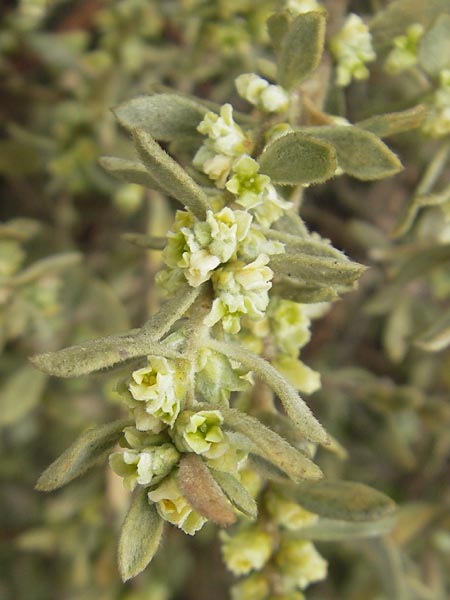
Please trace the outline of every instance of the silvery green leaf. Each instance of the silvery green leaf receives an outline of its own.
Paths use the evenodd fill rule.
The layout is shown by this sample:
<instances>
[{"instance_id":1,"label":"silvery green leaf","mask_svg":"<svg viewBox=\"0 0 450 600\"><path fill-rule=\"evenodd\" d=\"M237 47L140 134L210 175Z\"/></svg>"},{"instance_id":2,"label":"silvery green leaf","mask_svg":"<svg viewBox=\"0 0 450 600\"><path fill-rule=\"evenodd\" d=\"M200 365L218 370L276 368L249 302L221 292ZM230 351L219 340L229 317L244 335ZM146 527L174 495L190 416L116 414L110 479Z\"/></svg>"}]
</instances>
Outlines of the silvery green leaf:
<instances>
[{"instance_id":1,"label":"silvery green leaf","mask_svg":"<svg viewBox=\"0 0 450 600\"><path fill-rule=\"evenodd\" d=\"M274 14L270 16L266 23L267 28L271 41L273 47L276 53L279 54L281 50L284 38L289 30L290 20L288 14L285 12L280 12Z\"/></svg>"},{"instance_id":2,"label":"silvery green leaf","mask_svg":"<svg viewBox=\"0 0 450 600\"><path fill-rule=\"evenodd\" d=\"M0 394L0 426L7 426L16 422L22 418L38 404L40 400L47 381L47 376L30 366L26 365L15 371L4 382Z\"/></svg>"},{"instance_id":3,"label":"silvery green leaf","mask_svg":"<svg viewBox=\"0 0 450 600\"><path fill-rule=\"evenodd\" d=\"M257 518L257 504L256 502L238 480L232 475L228 473L214 469L209 468L210 472L215 480L217 482L228 499L235 507L248 517L253 520Z\"/></svg>"},{"instance_id":4,"label":"silvery green leaf","mask_svg":"<svg viewBox=\"0 0 450 600\"><path fill-rule=\"evenodd\" d=\"M335 520L357 522L378 520L392 513L395 509L395 503L384 494L366 485L354 482L322 480L318 482L303 482L285 489L286 493L291 497L295 498L304 508L322 517Z\"/></svg>"},{"instance_id":5,"label":"silvery green leaf","mask_svg":"<svg viewBox=\"0 0 450 600\"><path fill-rule=\"evenodd\" d=\"M392 48L392 40L396 37L403 35L409 26L419 22L427 29L441 14L450 14L450 6L448 0L396 0L388 4L385 9L377 13L370 23L370 28L378 55L378 50L387 51Z\"/></svg>"},{"instance_id":6,"label":"silvery green leaf","mask_svg":"<svg viewBox=\"0 0 450 600\"><path fill-rule=\"evenodd\" d=\"M326 19L324 12L313 11L298 15L293 21L283 37L279 53L278 76L280 85L288 89L309 76L319 65L322 55L325 37ZM278 21L275 37L276 42L279 43L281 26Z\"/></svg>"},{"instance_id":7,"label":"silvery green leaf","mask_svg":"<svg viewBox=\"0 0 450 600\"><path fill-rule=\"evenodd\" d=\"M310 286L299 280L284 276L275 276L271 291L272 293L285 299L300 303L308 304L312 303L334 301L338 296L338 292L334 289L330 287L318 286Z\"/></svg>"},{"instance_id":8,"label":"silvery green leaf","mask_svg":"<svg viewBox=\"0 0 450 600\"><path fill-rule=\"evenodd\" d=\"M332 246L330 241L321 237L316 234L305 237L273 229L253 226L262 232L268 238L284 242L287 253L296 253L322 257L332 257L340 259L348 260L345 254Z\"/></svg>"},{"instance_id":9,"label":"silvery green leaf","mask_svg":"<svg viewBox=\"0 0 450 600\"><path fill-rule=\"evenodd\" d=\"M131 424L131 421L125 419L116 421L102 426L90 428L79 436L77 440L57 459L42 473L36 485L36 490L48 492L55 490L65 485L86 472L118 442L123 430L126 426Z\"/></svg>"},{"instance_id":10,"label":"silvery green leaf","mask_svg":"<svg viewBox=\"0 0 450 600\"><path fill-rule=\"evenodd\" d=\"M120 575L124 582L134 577L144 570L156 553L162 537L164 522L159 516L155 506L149 503L146 489L138 488L133 496L129 510L122 527L119 540L118 555L118 560Z\"/></svg>"},{"instance_id":11,"label":"silvery green leaf","mask_svg":"<svg viewBox=\"0 0 450 600\"><path fill-rule=\"evenodd\" d=\"M326 445L328 441L328 437L326 431L314 416L308 406L300 397L294 387L290 385L282 375L268 362L262 358L254 354L237 344L231 343L221 342L211 339L208 342L208 346L215 350L224 354L230 358L237 361L250 370L269 386L278 396L285 410L295 425L307 440L317 443Z\"/></svg>"},{"instance_id":12,"label":"silvery green leaf","mask_svg":"<svg viewBox=\"0 0 450 600\"><path fill-rule=\"evenodd\" d=\"M286 441L259 421L243 412L236 409L220 408L224 418L225 424L234 430L245 435L257 446L262 457L271 462L289 476L294 482L298 482L304 479L309 479L316 480L321 478L322 474L320 468L304 455L298 451Z\"/></svg>"},{"instance_id":13,"label":"silvery green leaf","mask_svg":"<svg viewBox=\"0 0 450 600\"><path fill-rule=\"evenodd\" d=\"M438 320L415 340L415 345L424 350L430 352L436 352L446 349L450 344L450 311L446 311Z\"/></svg>"},{"instance_id":14,"label":"silvery green leaf","mask_svg":"<svg viewBox=\"0 0 450 600\"><path fill-rule=\"evenodd\" d=\"M335 541L351 539L376 537L385 535L391 531L395 525L396 518L393 514L378 520L365 522L354 522L322 518L314 525L303 527L300 532L291 535L300 539L304 539L320 541Z\"/></svg>"},{"instance_id":15,"label":"silvery green leaf","mask_svg":"<svg viewBox=\"0 0 450 600\"><path fill-rule=\"evenodd\" d=\"M140 96L124 103L115 108L113 112L122 126L131 131L140 129L146 132L156 139L164 141L170 141L186 136L190 137L197 133L196 128L208 110L201 103L178 94L170 93L161 93L145 96Z\"/></svg>"},{"instance_id":16,"label":"silvery green leaf","mask_svg":"<svg viewBox=\"0 0 450 600\"><path fill-rule=\"evenodd\" d=\"M421 126L426 116L427 110L425 105L420 104L412 108L402 111L378 115L369 118L359 122L355 125L360 129L363 129L372 133L381 138L388 137L403 132L415 129Z\"/></svg>"},{"instance_id":17,"label":"silvery green leaf","mask_svg":"<svg viewBox=\"0 0 450 600\"><path fill-rule=\"evenodd\" d=\"M138 129L134 131L134 141L141 159L149 171L151 176L166 193L172 196L187 208L193 212L200 220L204 220L206 215L206 211L210 208L207 196L202 189L174 159L172 159L146 131Z\"/></svg>"},{"instance_id":18,"label":"silvery green leaf","mask_svg":"<svg viewBox=\"0 0 450 600\"><path fill-rule=\"evenodd\" d=\"M206 518L223 527L227 527L235 523L237 519L225 494L201 458L193 453L183 454L181 459L178 474L178 478L181 490L191 506L201 515Z\"/></svg>"},{"instance_id":19,"label":"silvery green leaf","mask_svg":"<svg viewBox=\"0 0 450 600\"><path fill-rule=\"evenodd\" d=\"M143 164L137 161L107 156L99 158L99 164L110 174L116 178L127 183L131 183L141 185L147 188L159 191L164 191L154 179L152 178L147 169Z\"/></svg>"},{"instance_id":20,"label":"silvery green leaf","mask_svg":"<svg viewBox=\"0 0 450 600\"><path fill-rule=\"evenodd\" d=\"M25 285L47 275L58 273L63 270L79 264L82 258L82 254L78 252L67 252L39 260L20 272L12 281L13 285L18 286Z\"/></svg>"},{"instance_id":21,"label":"silvery green leaf","mask_svg":"<svg viewBox=\"0 0 450 600\"><path fill-rule=\"evenodd\" d=\"M258 159L261 172L269 176L275 184L293 185L322 182L330 178L334 175L337 166L336 159L336 154L331 144L305 135L300 131L287 133L268 144Z\"/></svg>"},{"instance_id":22,"label":"silvery green leaf","mask_svg":"<svg viewBox=\"0 0 450 600\"><path fill-rule=\"evenodd\" d=\"M280 275L299 280L309 286L316 285L323 287L332 287L336 285L342 285L347 286L353 284L362 274L367 269L364 266L346 259L327 256L316 256L299 253L288 253L271 256L270 266L276 275Z\"/></svg>"},{"instance_id":23,"label":"silvery green leaf","mask_svg":"<svg viewBox=\"0 0 450 600\"><path fill-rule=\"evenodd\" d=\"M299 131L306 135L310 135L332 144L336 152L338 165L346 173L360 180L367 181L384 178L395 174L401 170L402 166L397 156L374 134L354 126L322 126L303 128Z\"/></svg>"},{"instance_id":24,"label":"silvery green leaf","mask_svg":"<svg viewBox=\"0 0 450 600\"><path fill-rule=\"evenodd\" d=\"M158 250L163 250L167 243L167 237L153 236L142 234L128 233L124 233L121 237L122 239L139 247Z\"/></svg>"},{"instance_id":25,"label":"silvery green leaf","mask_svg":"<svg viewBox=\"0 0 450 600\"><path fill-rule=\"evenodd\" d=\"M441 14L430 28L423 36L419 45L418 58L420 66L432 77L438 77L441 71L442 71L450 66L450 14Z\"/></svg>"}]
</instances>

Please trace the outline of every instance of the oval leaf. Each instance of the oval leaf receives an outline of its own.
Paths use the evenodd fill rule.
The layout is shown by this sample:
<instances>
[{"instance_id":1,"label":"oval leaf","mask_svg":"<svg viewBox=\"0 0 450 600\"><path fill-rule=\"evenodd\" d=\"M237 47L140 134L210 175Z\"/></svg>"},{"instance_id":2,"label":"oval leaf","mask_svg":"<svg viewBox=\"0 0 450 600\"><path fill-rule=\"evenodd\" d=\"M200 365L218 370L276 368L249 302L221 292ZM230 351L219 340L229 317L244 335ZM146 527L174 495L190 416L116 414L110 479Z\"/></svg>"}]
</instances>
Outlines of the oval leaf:
<instances>
[{"instance_id":1,"label":"oval leaf","mask_svg":"<svg viewBox=\"0 0 450 600\"><path fill-rule=\"evenodd\" d=\"M357 127L370 132L381 138L386 137L417 128L421 126L426 116L427 112L425 105L418 105L412 108L402 111L373 116L363 121L357 122Z\"/></svg>"},{"instance_id":2,"label":"oval leaf","mask_svg":"<svg viewBox=\"0 0 450 600\"><path fill-rule=\"evenodd\" d=\"M162 537L164 521L159 517L155 505L149 504L146 489L139 488L134 495L129 511L123 524L119 540L118 555L119 571L124 582L142 572L152 559L156 552Z\"/></svg>"},{"instance_id":3,"label":"oval leaf","mask_svg":"<svg viewBox=\"0 0 450 600\"><path fill-rule=\"evenodd\" d=\"M400 171L402 166L398 158L376 135L353 126L324 126L306 128L301 131L305 134L311 135L332 144L336 152L338 164L344 172L360 180L367 181L379 179L393 175Z\"/></svg>"},{"instance_id":4,"label":"oval leaf","mask_svg":"<svg viewBox=\"0 0 450 600\"><path fill-rule=\"evenodd\" d=\"M395 510L395 503L384 494L364 484L344 481L321 481L313 483L302 483L291 489L291 493L302 506L308 510L326 518L344 521L374 521L386 516Z\"/></svg>"},{"instance_id":5,"label":"oval leaf","mask_svg":"<svg viewBox=\"0 0 450 600\"><path fill-rule=\"evenodd\" d=\"M306 136L299 132L289 132L268 145L258 159L261 172L271 177L272 181L278 184L293 185L322 182L330 178L334 175L337 166L335 152L331 144Z\"/></svg>"},{"instance_id":6,"label":"oval leaf","mask_svg":"<svg viewBox=\"0 0 450 600\"><path fill-rule=\"evenodd\" d=\"M141 96L126 102L112 110L122 126L131 131L135 129L142 129L158 140L169 141L185 136L191 136L197 132L196 128L208 110L201 104L183 96L171 93L162 93L149 96Z\"/></svg>"},{"instance_id":7,"label":"oval leaf","mask_svg":"<svg viewBox=\"0 0 450 600\"><path fill-rule=\"evenodd\" d=\"M210 468L211 473L216 482L217 482L228 499L233 505L245 515L251 519L255 520L257 517L257 504L256 502L238 480L233 476L231 474Z\"/></svg>"},{"instance_id":8,"label":"oval leaf","mask_svg":"<svg viewBox=\"0 0 450 600\"><path fill-rule=\"evenodd\" d=\"M450 63L450 14L442 14L436 21L429 30L425 33L420 42L418 55L419 63L426 73L437 78L441 71L449 67Z\"/></svg>"},{"instance_id":9,"label":"oval leaf","mask_svg":"<svg viewBox=\"0 0 450 600\"><path fill-rule=\"evenodd\" d=\"M237 519L223 491L213 477L205 464L201 458L194 454L186 454L181 458L178 475L180 487L184 495L193 508L201 515L206 518L223 527L227 527L235 523Z\"/></svg>"},{"instance_id":10,"label":"oval leaf","mask_svg":"<svg viewBox=\"0 0 450 600\"><path fill-rule=\"evenodd\" d=\"M386 535L392 530L396 522L395 516L391 515L376 521L362 522L352 522L321 518L315 525L303 527L298 535L299 539L305 539L321 541L336 541L349 539L375 537Z\"/></svg>"},{"instance_id":11,"label":"oval leaf","mask_svg":"<svg viewBox=\"0 0 450 600\"><path fill-rule=\"evenodd\" d=\"M120 437L124 428L132 422L126 419L116 421L102 426L89 429L82 434L68 449L45 470L40 477L36 485L36 490L48 492L59 488L65 485L77 477L85 473L89 469L109 450L116 444Z\"/></svg>"},{"instance_id":12,"label":"oval leaf","mask_svg":"<svg viewBox=\"0 0 450 600\"><path fill-rule=\"evenodd\" d=\"M281 49L279 55L279 83L286 88L290 88L295 84L305 79L316 69L320 62L323 50L325 35L326 20L324 12L314 11L298 15L292 23L281 44Z\"/></svg>"},{"instance_id":13,"label":"oval leaf","mask_svg":"<svg viewBox=\"0 0 450 600\"><path fill-rule=\"evenodd\" d=\"M134 140L141 159L149 171L151 176L166 193L172 196L195 214L200 220L204 220L206 215L206 211L210 208L207 197L201 188L176 161L171 158L147 132L141 129L138 129L134 131Z\"/></svg>"},{"instance_id":14,"label":"oval leaf","mask_svg":"<svg viewBox=\"0 0 450 600\"><path fill-rule=\"evenodd\" d=\"M285 276L275 276L272 289L272 293L285 299L300 303L308 304L312 303L334 301L338 296L337 291L330 287L317 286L315 287L308 285L301 281Z\"/></svg>"}]
</instances>

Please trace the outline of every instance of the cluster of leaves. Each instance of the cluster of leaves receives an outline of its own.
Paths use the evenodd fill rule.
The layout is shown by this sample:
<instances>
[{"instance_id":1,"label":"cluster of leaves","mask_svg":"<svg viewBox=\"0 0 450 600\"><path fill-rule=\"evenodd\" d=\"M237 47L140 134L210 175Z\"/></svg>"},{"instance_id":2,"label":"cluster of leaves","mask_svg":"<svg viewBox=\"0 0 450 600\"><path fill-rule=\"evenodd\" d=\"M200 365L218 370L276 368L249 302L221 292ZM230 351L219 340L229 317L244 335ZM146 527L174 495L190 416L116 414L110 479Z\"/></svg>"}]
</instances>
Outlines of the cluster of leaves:
<instances>
[{"instance_id":1,"label":"cluster of leaves","mask_svg":"<svg viewBox=\"0 0 450 600\"><path fill-rule=\"evenodd\" d=\"M185 499L201 515L223 526L240 520L222 539L225 563L232 569L227 547L239 554L239 541L255 528L271 532L270 552L257 572L233 587L233 597L302 597L279 583L290 571L281 551L292 540L341 541L319 547L330 559L330 578L307 596L424 598L446 596L448 525L445 459L448 452L448 284L448 194L445 72L448 62L448 1L395 0L366 20L375 53L346 64L355 78L370 79L346 89L339 79L339 37L347 23L342 3L331 3L328 34L319 2L284 3L168 2L159 8L148 2L128 2L94 9L81 36L65 34L60 15L43 12L23 29L26 1L11 19L2 66L8 91L15 100L33 90L33 114L25 120L17 111L2 146L0 167L16 197L23 174L45 185L45 210L64 192L65 201L55 220L65 232L53 250L73 250L75 229L89 220L77 210L81 198L114 196L118 208L135 211L145 197L151 199L147 211L158 227L126 238L150 251L145 278L132 272L140 253L125 249L125 258L91 253L94 269L102 268L116 292L94 278L57 272L80 259L74 252L35 263L19 271L20 256L0 282L5 322L5 373L16 368L24 354L53 349L84 338L126 329L126 319L114 296L125 286L133 291L117 294L126 300L143 288L147 306L132 301L132 319L138 326L155 296L146 289L160 262L158 252L167 246L162 196L177 200L202 222L219 190L191 163L205 139L196 129L208 113L220 114L220 103L233 99L235 120L254 142L253 157L283 199L293 204L278 221L258 229L268 240L284 245L285 254L272 254L269 265L274 274L269 296L302 305L333 300L352 288L364 269L341 251L371 266L358 291L331 306L306 351L309 363L322 374L323 389L314 396L320 420L333 435L330 453L311 454L311 420L294 387L303 391L306 365L297 377L273 352L274 327L260 349L246 323L235 339L215 324L208 336L178 346L175 338L199 327L205 309L214 299L209 280L200 288L181 287L143 327L36 358L46 372L68 377L123 364L119 376L139 367L144 356L163 356L193 365L196 345L205 343L242 373L251 371L257 382L254 391L233 391L230 409L205 374L196 378L195 401L183 409L222 411L224 433L250 455L246 470L227 478L203 456L184 450L177 471ZM57 548L71 560L83 548L71 579L89 590L89 561L98 554L94 587L110 597L123 597L113 575L113 542L101 517L106 501L96 472L46 504L49 526L16 535L20 548L52 552ZM95 416L78 400L84 395L96 399L103 374L82 385L55 381L23 365L3 385L5 449L22 444L32 453L43 421L57 417L61 433L45 457L53 456L86 420L103 421L118 414L117 397L106 410L96 401ZM84 433L41 477L40 489L56 489L86 471L115 446L132 422L121 420ZM135 575L153 557L162 528L159 513L149 507L146 487L138 487L121 535L120 560L123 578ZM254 111L233 94L233 78L255 69L289 93L289 113L269 115ZM146 597L149 580L156 598L172 598L167 579L160 589L154 578L167 578L164 555L172 550L173 532L166 527L166 541L154 561L153 575L138 577L134 598ZM38 81L31 85L22 69L32 57L45 65L46 76L54 78L58 111L46 111ZM0 231L10 266L36 225L9 221ZM107 114L108 107L150 85L153 92L115 108L117 120L132 135L139 160ZM361 480L386 492L401 504L396 520L382 516L393 509L390 500L369 488L335 479ZM70 281L70 299L58 294L59 309L38 291ZM380 139L390 136L407 166L406 173L386 182L370 183L398 172L401 163ZM121 514L128 500L111 476L107 497ZM119 188L94 163L105 150L133 158L102 158L102 166L123 183ZM26 468L28 482L34 475L25 452L9 465L7 473ZM81 414L70 420L56 407L62 397ZM86 322L86 310L97 321L104 303L112 306L102 325ZM122 230L115 219L107 224L110 245ZM288 483L319 475L318 465L331 481ZM244 484L250 472L265 482L252 490ZM315 518L292 527L299 509ZM194 540L199 552L209 536L207 528ZM187 563L180 550L175 587ZM270 17L266 31L264 22L273 10L288 5L288 10ZM29 411L45 398L38 420ZM37 260L49 251L45 250L30 247ZM293 13L303 4L308 5L302 17ZM42 326L42 316L52 323L51 332ZM350 184L344 173L365 182ZM345 561L348 577L336 572ZM68 520L74 512L80 515L73 526ZM130 227L143 229L135 217ZM18 152L34 159L17 160ZM57 538L68 537L65 549ZM343 445L351 457L345 464Z\"/></svg>"}]
</instances>

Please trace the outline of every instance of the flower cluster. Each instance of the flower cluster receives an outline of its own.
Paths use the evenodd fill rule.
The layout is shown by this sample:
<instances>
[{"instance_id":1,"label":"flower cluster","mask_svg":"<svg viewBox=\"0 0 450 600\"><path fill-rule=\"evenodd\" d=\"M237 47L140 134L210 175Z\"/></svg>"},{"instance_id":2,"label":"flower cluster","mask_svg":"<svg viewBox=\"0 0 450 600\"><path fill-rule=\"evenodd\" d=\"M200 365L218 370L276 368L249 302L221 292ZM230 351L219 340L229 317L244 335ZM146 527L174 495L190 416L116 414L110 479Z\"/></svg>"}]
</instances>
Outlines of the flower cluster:
<instances>
[{"instance_id":1,"label":"flower cluster","mask_svg":"<svg viewBox=\"0 0 450 600\"><path fill-rule=\"evenodd\" d=\"M376 56L375 52L372 46L372 38L368 27L358 15L351 13L347 18L342 29L331 39L330 46L332 52L337 62L337 85L344 87L350 84L352 79L360 80L368 78L369 73L366 64L375 60Z\"/></svg>"},{"instance_id":2,"label":"flower cluster","mask_svg":"<svg viewBox=\"0 0 450 600\"><path fill-rule=\"evenodd\" d=\"M414 66L417 62L418 48L419 44L424 32L424 26L418 22L408 27L405 34L394 38L393 43L393 48L389 54L385 62L384 67L387 72L394 75Z\"/></svg>"}]
</instances>

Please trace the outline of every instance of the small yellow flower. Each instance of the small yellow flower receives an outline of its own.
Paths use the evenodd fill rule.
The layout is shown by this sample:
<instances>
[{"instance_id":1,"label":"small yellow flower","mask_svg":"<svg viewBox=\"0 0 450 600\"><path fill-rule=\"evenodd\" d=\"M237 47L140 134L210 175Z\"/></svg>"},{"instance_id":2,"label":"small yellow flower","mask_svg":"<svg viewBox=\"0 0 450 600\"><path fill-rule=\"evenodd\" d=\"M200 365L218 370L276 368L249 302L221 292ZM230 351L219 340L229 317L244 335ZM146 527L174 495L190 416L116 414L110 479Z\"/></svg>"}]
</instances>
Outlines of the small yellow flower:
<instances>
[{"instance_id":1,"label":"small yellow flower","mask_svg":"<svg viewBox=\"0 0 450 600\"><path fill-rule=\"evenodd\" d=\"M182 494L178 484L174 475L170 475L155 489L148 493L148 497L150 501L156 503L157 509L160 516L165 520L175 525L190 535L194 535L197 531L203 527L207 520L194 511Z\"/></svg>"},{"instance_id":2,"label":"small yellow flower","mask_svg":"<svg viewBox=\"0 0 450 600\"><path fill-rule=\"evenodd\" d=\"M283 538L277 553L275 557L275 561L284 577L289 582L294 586L302 590L309 586L312 583L325 579L327 572L327 563L317 551L312 543L307 541Z\"/></svg>"},{"instance_id":3,"label":"small yellow flower","mask_svg":"<svg viewBox=\"0 0 450 600\"><path fill-rule=\"evenodd\" d=\"M396 74L415 65L417 62L418 46L424 32L424 26L418 23L416 23L407 28L405 35L394 38L393 43L394 47L389 54L384 65L385 71L391 74Z\"/></svg>"},{"instance_id":4,"label":"small yellow flower","mask_svg":"<svg viewBox=\"0 0 450 600\"><path fill-rule=\"evenodd\" d=\"M259 573L255 573L233 585L231 589L231 600L266 600L269 593L269 585L266 577Z\"/></svg>"},{"instance_id":5,"label":"small yellow flower","mask_svg":"<svg viewBox=\"0 0 450 600\"><path fill-rule=\"evenodd\" d=\"M178 419L175 426L175 440L181 451L189 451L212 459L222 456L226 451L228 447L228 443L226 437L221 428L223 421L223 415L217 410L201 411L195 413L188 411L183 412Z\"/></svg>"},{"instance_id":6,"label":"small yellow flower","mask_svg":"<svg viewBox=\"0 0 450 600\"><path fill-rule=\"evenodd\" d=\"M286 528L286 529L295 531L307 526L314 524L318 519L318 515L308 511L296 503L286 499L281 495L270 489L264 495L264 501L266 508L274 520L277 524Z\"/></svg>"},{"instance_id":7,"label":"small yellow flower","mask_svg":"<svg viewBox=\"0 0 450 600\"><path fill-rule=\"evenodd\" d=\"M261 569L269 559L273 551L274 543L272 536L267 532L260 529L255 526L240 530L235 535L230 535L224 532L219 533L222 541L222 552L223 558L228 569L236 575L246 575L252 571Z\"/></svg>"}]
</instances>

